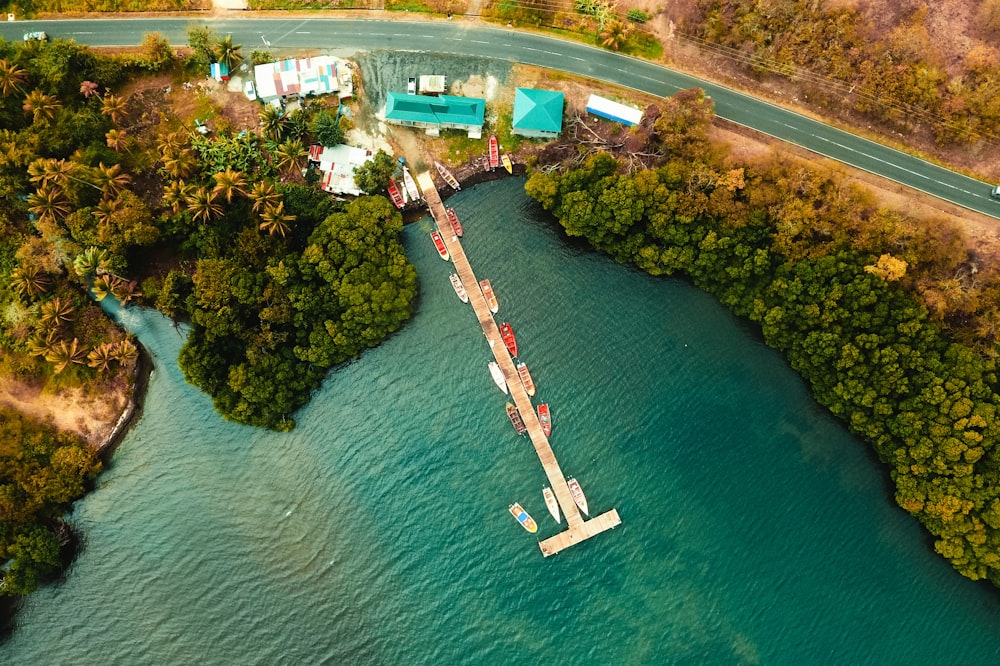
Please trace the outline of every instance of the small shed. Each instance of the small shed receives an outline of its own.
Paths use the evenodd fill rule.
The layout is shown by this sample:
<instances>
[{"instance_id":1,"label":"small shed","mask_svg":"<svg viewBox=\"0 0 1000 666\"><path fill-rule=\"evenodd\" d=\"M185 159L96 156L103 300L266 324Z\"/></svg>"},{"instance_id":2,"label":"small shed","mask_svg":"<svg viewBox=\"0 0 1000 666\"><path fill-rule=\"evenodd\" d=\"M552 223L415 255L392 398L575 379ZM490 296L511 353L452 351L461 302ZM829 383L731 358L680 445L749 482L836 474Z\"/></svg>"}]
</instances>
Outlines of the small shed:
<instances>
[{"instance_id":1,"label":"small shed","mask_svg":"<svg viewBox=\"0 0 1000 666\"><path fill-rule=\"evenodd\" d=\"M418 92L425 95L438 95L446 93L446 77L442 75L422 75L419 77Z\"/></svg>"},{"instance_id":2,"label":"small shed","mask_svg":"<svg viewBox=\"0 0 1000 666\"><path fill-rule=\"evenodd\" d=\"M530 138L557 138L561 132L564 103L564 94L560 92L540 89L517 88L515 92L513 119L513 133Z\"/></svg>"},{"instance_id":3,"label":"small shed","mask_svg":"<svg viewBox=\"0 0 1000 666\"><path fill-rule=\"evenodd\" d=\"M593 94L588 99L586 111L591 114L629 126L633 126L637 125L641 122L643 115L643 111Z\"/></svg>"},{"instance_id":4,"label":"small shed","mask_svg":"<svg viewBox=\"0 0 1000 666\"><path fill-rule=\"evenodd\" d=\"M220 82L228 81L230 77L228 65L224 62L210 63L210 77Z\"/></svg>"}]
</instances>

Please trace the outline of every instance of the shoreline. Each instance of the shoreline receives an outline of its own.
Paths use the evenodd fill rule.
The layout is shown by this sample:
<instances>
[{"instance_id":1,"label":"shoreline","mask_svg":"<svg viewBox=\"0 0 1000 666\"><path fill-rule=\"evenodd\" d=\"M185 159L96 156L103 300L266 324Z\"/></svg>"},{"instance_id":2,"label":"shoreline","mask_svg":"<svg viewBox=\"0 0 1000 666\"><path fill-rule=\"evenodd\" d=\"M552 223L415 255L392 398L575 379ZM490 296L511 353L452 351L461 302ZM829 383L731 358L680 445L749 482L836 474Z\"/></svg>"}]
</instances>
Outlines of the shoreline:
<instances>
[{"instance_id":1,"label":"shoreline","mask_svg":"<svg viewBox=\"0 0 1000 666\"><path fill-rule=\"evenodd\" d=\"M119 416L113 428L104 441L95 449L105 467L109 465L117 448L131 428L142 414L150 377L154 368L151 356L144 346L136 339L139 354L136 361L133 379L134 383L131 395L125 407Z\"/></svg>"}]
</instances>

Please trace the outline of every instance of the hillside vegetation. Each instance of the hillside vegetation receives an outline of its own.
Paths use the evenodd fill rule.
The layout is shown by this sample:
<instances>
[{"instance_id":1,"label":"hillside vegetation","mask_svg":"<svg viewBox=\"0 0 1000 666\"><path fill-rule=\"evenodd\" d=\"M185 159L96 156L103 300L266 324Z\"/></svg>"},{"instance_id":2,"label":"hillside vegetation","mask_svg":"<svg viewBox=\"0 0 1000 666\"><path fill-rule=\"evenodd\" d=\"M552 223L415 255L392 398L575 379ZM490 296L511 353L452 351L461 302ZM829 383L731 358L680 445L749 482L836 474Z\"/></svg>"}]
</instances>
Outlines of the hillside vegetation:
<instances>
[{"instance_id":1,"label":"hillside vegetation","mask_svg":"<svg viewBox=\"0 0 1000 666\"><path fill-rule=\"evenodd\" d=\"M923 229L898 214L875 207L867 193L789 161L738 164L726 159L724 149L706 141L712 106L700 91L686 91L660 105L633 137L646 137L642 151L651 161L643 167L602 150L566 161L563 169L534 173L526 191L556 216L569 235L584 237L596 248L656 275L683 275L734 311L758 324L766 343L784 352L792 366L808 381L817 400L872 445L893 479L898 505L919 519L935 538L934 547L963 575L1000 584L1000 404L995 354L981 354L954 339L966 333L962 326L942 327L949 310L934 315L922 302L918 288L921 281L961 259L960 245L947 240L948 229Z\"/></svg>"}]
</instances>

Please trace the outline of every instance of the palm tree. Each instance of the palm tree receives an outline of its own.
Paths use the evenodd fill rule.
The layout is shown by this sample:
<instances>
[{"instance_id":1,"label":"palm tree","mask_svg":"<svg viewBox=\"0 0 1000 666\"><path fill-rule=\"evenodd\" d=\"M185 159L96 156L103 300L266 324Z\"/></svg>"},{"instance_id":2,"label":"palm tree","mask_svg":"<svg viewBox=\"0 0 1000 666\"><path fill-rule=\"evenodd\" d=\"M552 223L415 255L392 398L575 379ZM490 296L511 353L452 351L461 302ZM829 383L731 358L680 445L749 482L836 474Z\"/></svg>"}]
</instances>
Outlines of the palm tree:
<instances>
[{"instance_id":1,"label":"palm tree","mask_svg":"<svg viewBox=\"0 0 1000 666\"><path fill-rule=\"evenodd\" d=\"M72 342L61 341L50 353L46 354L45 359L55 364L56 375L60 373L71 364L83 364L86 359L86 353L80 348L78 339L74 338Z\"/></svg>"},{"instance_id":2,"label":"palm tree","mask_svg":"<svg viewBox=\"0 0 1000 666\"><path fill-rule=\"evenodd\" d=\"M125 305L134 298L141 297L142 294L136 290L138 283L134 280L129 281L118 278L111 281L111 291L114 296L119 299L121 305Z\"/></svg>"},{"instance_id":3,"label":"palm tree","mask_svg":"<svg viewBox=\"0 0 1000 666\"><path fill-rule=\"evenodd\" d=\"M28 197L29 211L36 215L42 221L54 221L67 215L70 211L70 203L59 188L54 186L44 185Z\"/></svg>"},{"instance_id":4,"label":"palm tree","mask_svg":"<svg viewBox=\"0 0 1000 666\"><path fill-rule=\"evenodd\" d=\"M249 196L252 201L252 210L256 213L264 210L267 206L276 204L281 199L281 195L276 191L272 183L268 181L258 181L252 186Z\"/></svg>"},{"instance_id":5,"label":"palm tree","mask_svg":"<svg viewBox=\"0 0 1000 666\"><path fill-rule=\"evenodd\" d=\"M213 177L216 183L213 193L225 197L227 203L231 203L234 194L246 195L246 180L242 173L227 167L224 171L213 174Z\"/></svg>"},{"instance_id":6,"label":"palm tree","mask_svg":"<svg viewBox=\"0 0 1000 666\"><path fill-rule=\"evenodd\" d=\"M115 361L114 354L114 345L111 343L103 343L92 350L87 354L87 358L89 367L96 368L101 372L107 372L110 368L111 363Z\"/></svg>"},{"instance_id":7,"label":"palm tree","mask_svg":"<svg viewBox=\"0 0 1000 666\"><path fill-rule=\"evenodd\" d=\"M276 141L280 140L288 124L287 120L282 109L269 105L265 105L260 115L262 132L267 137Z\"/></svg>"},{"instance_id":8,"label":"palm tree","mask_svg":"<svg viewBox=\"0 0 1000 666\"><path fill-rule=\"evenodd\" d=\"M38 88L27 95L22 107L25 112L33 115L33 122L47 123L53 120L56 113L62 106L58 99L45 93Z\"/></svg>"},{"instance_id":9,"label":"palm tree","mask_svg":"<svg viewBox=\"0 0 1000 666\"><path fill-rule=\"evenodd\" d=\"M172 132L160 135L157 142L157 147L161 155L172 154L188 146L187 136L181 131Z\"/></svg>"},{"instance_id":10,"label":"palm tree","mask_svg":"<svg viewBox=\"0 0 1000 666\"><path fill-rule=\"evenodd\" d=\"M126 365L134 361L138 356L138 349L130 338L126 338L115 344L113 350L114 358L121 364Z\"/></svg>"},{"instance_id":11,"label":"palm tree","mask_svg":"<svg viewBox=\"0 0 1000 666\"><path fill-rule=\"evenodd\" d=\"M194 220L208 223L212 218L220 216L224 210L216 201L214 192L202 187L192 190L186 200L189 209L192 213Z\"/></svg>"},{"instance_id":12,"label":"palm tree","mask_svg":"<svg viewBox=\"0 0 1000 666\"><path fill-rule=\"evenodd\" d=\"M22 295L30 299L45 292L49 279L37 266L26 264L15 268L11 273L10 279L16 290Z\"/></svg>"},{"instance_id":13,"label":"palm tree","mask_svg":"<svg viewBox=\"0 0 1000 666\"><path fill-rule=\"evenodd\" d=\"M104 165L102 161L91 173L96 185L101 189L102 194L108 194L117 195L131 183L131 177L128 173L123 173L120 165L116 164L109 167Z\"/></svg>"},{"instance_id":14,"label":"palm tree","mask_svg":"<svg viewBox=\"0 0 1000 666\"><path fill-rule=\"evenodd\" d=\"M125 110L125 101L119 97L111 94L107 94L102 99L102 106L101 110L104 115L108 116L113 124L118 125L124 116Z\"/></svg>"},{"instance_id":15,"label":"palm tree","mask_svg":"<svg viewBox=\"0 0 1000 666\"><path fill-rule=\"evenodd\" d=\"M45 357L52 353L58 345L59 340L57 338L54 331L50 330L44 337L41 333L37 333L28 343L28 352L30 356L41 357Z\"/></svg>"},{"instance_id":16,"label":"palm tree","mask_svg":"<svg viewBox=\"0 0 1000 666\"><path fill-rule=\"evenodd\" d=\"M97 83L87 80L81 81L80 89L80 93L87 99L96 94L99 87Z\"/></svg>"},{"instance_id":17,"label":"palm tree","mask_svg":"<svg viewBox=\"0 0 1000 666\"><path fill-rule=\"evenodd\" d=\"M598 35L602 45L616 51L625 43L631 31L631 27L619 19L609 19Z\"/></svg>"},{"instance_id":18,"label":"palm tree","mask_svg":"<svg viewBox=\"0 0 1000 666\"><path fill-rule=\"evenodd\" d=\"M172 180L164 189L162 201L164 205L170 207L175 214L179 213L186 205L188 196L192 193L193 186L186 184L184 180Z\"/></svg>"},{"instance_id":19,"label":"palm tree","mask_svg":"<svg viewBox=\"0 0 1000 666\"><path fill-rule=\"evenodd\" d=\"M218 61L227 64L230 71L234 71L236 67L243 59L240 53L241 45L233 44L233 39L231 35L227 35L219 40L218 45Z\"/></svg>"},{"instance_id":20,"label":"palm tree","mask_svg":"<svg viewBox=\"0 0 1000 666\"><path fill-rule=\"evenodd\" d=\"M117 129L111 129L106 134L106 142L108 147L117 152L121 152L123 150L127 151L128 139L127 133L123 130Z\"/></svg>"},{"instance_id":21,"label":"palm tree","mask_svg":"<svg viewBox=\"0 0 1000 666\"><path fill-rule=\"evenodd\" d=\"M193 173L197 163L194 153L190 149L184 148L164 154L163 161L165 170L171 177L176 179L189 177Z\"/></svg>"},{"instance_id":22,"label":"palm tree","mask_svg":"<svg viewBox=\"0 0 1000 666\"><path fill-rule=\"evenodd\" d=\"M0 92L5 97L15 93L23 93L22 85L27 81L27 72L16 64L4 59L0 60Z\"/></svg>"},{"instance_id":23,"label":"palm tree","mask_svg":"<svg viewBox=\"0 0 1000 666\"><path fill-rule=\"evenodd\" d=\"M309 154L299 139L292 139L278 145L275 152L278 169L282 171L290 171L300 167L303 159Z\"/></svg>"},{"instance_id":24,"label":"palm tree","mask_svg":"<svg viewBox=\"0 0 1000 666\"><path fill-rule=\"evenodd\" d=\"M99 224L103 224L109 221L112 215L121 209L121 202L117 199L113 199L103 198L98 204L92 212L92 214L97 220Z\"/></svg>"},{"instance_id":25,"label":"palm tree","mask_svg":"<svg viewBox=\"0 0 1000 666\"><path fill-rule=\"evenodd\" d=\"M112 294L114 278L107 274L100 274L95 279L92 288L92 292L95 299L99 302L103 301L110 292Z\"/></svg>"},{"instance_id":26,"label":"palm tree","mask_svg":"<svg viewBox=\"0 0 1000 666\"><path fill-rule=\"evenodd\" d=\"M75 309L72 304L67 300L57 296L41 304L40 309L40 321L46 325L51 324L58 328L61 324L71 322L73 318L72 315Z\"/></svg>"},{"instance_id":27,"label":"palm tree","mask_svg":"<svg viewBox=\"0 0 1000 666\"><path fill-rule=\"evenodd\" d=\"M277 233L284 237L291 231L292 224L296 219L296 215L285 213L283 200L276 205L268 205L261 215L260 229L266 231L272 236Z\"/></svg>"},{"instance_id":28,"label":"palm tree","mask_svg":"<svg viewBox=\"0 0 1000 666\"><path fill-rule=\"evenodd\" d=\"M74 258L73 264L75 272L81 277L86 278L105 271L108 261L108 255L106 250L95 247L89 247Z\"/></svg>"},{"instance_id":29,"label":"palm tree","mask_svg":"<svg viewBox=\"0 0 1000 666\"><path fill-rule=\"evenodd\" d=\"M45 185L53 184L61 188L66 188L70 179L77 169L77 164L64 159L44 158L39 158L30 163L27 170L30 181L36 184Z\"/></svg>"}]
</instances>

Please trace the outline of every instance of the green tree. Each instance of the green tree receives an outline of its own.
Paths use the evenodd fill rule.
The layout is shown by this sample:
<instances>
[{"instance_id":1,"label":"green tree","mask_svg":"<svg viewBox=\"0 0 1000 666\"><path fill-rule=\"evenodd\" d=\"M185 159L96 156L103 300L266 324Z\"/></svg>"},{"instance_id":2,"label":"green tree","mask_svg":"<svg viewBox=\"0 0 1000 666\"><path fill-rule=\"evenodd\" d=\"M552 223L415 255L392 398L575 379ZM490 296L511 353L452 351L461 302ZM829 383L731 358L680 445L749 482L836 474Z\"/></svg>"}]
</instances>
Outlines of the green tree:
<instances>
[{"instance_id":1,"label":"green tree","mask_svg":"<svg viewBox=\"0 0 1000 666\"><path fill-rule=\"evenodd\" d=\"M0 93L5 97L17 94L23 94L23 87L28 78L27 72L16 64L4 59L0 59Z\"/></svg>"},{"instance_id":2,"label":"green tree","mask_svg":"<svg viewBox=\"0 0 1000 666\"><path fill-rule=\"evenodd\" d=\"M216 52L218 55L218 61L227 65L230 71L234 71L243 59L240 53L241 45L235 44L234 45L232 35L227 35L218 41Z\"/></svg>"},{"instance_id":3,"label":"green tree","mask_svg":"<svg viewBox=\"0 0 1000 666\"><path fill-rule=\"evenodd\" d=\"M316 140L320 145L330 147L343 143L344 137L344 132L337 116L324 109L318 112L312 122L311 127L311 131Z\"/></svg>"},{"instance_id":4,"label":"green tree","mask_svg":"<svg viewBox=\"0 0 1000 666\"><path fill-rule=\"evenodd\" d=\"M292 225L296 219L294 215L286 213L284 209L284 202L280 202L276 205L267 205L261 215L261 222L259 226L260 229L266 231L271 235L280 234L283 238L291 231Z\"/></svg>"},{"instance_id":5,"label":"green tree","mask_svg":"<svg viewBox=\"0 0 1000 666\"><path fill-rule=\"evenodd\" d=\"M58 110L62 108L62 104L56 97L45 94L41 89L36 89L29 93L26 97L22 107L26 114L32 114L34 122L43 124L48 123L54 120Z\"/></svg>"},{"instance_id":6,"label":"green tree","mask_svg":"<svg viewBox=\"0 0 1000 666\"><path fill-rule=\"evenodd\" d=\"M354 180L359 189L370 194L386 190L389 180L397 167L393 156L380 149L373 158L355 169Z\"/></svg>"}]
</instances>

